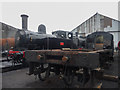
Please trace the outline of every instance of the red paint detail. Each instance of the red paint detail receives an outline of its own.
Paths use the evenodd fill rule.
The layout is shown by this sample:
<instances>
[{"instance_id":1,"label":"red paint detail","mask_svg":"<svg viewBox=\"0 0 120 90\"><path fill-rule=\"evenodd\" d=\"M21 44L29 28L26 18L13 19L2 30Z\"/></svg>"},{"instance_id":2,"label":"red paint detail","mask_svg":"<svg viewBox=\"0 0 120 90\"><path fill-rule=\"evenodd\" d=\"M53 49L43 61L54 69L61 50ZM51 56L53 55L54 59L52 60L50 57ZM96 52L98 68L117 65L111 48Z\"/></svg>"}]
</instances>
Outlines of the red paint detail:
<instances>
[{"instance_id":1,"label":"red paint detail","mask_svg":"<svg viewBox=\"0 0 120 90\"><path fill-rule=\"evenodd\" d=\"M79 48L79 50L82 50L82 48Z\"/></svg>"},{"instance_id":2,"label":"red paint detail","mask_svg":"<svg viewBox=\"0 0 120 90\"><path fill-rule=\"evenodd\" d=\"M19 51L15 51L11 50L10 49L9 54L19 53Z\"/></svg>"},{"instance_id":3,"label":"red paint detail","mask_svg":"<svg viewBox=\"0 0 120 90\"><path fill-rule=\"evenodd\" d=\"M25 56L25 51L19 51L9 50L8 56L13 56L13 54L22 52L23 54L23 59Z\"/></svg>"},{"instance_id":4,"label":"red paint detail","mask_svg":"<svg viewBox=\"0 0 120 90\"><path fill-rule=\"evenodd\" d=\"M60 42L60 45L63 46L64 44L64 42Z\"/></svg>"},{"instance_id":5,"label":"red paint detail","mask_svg":"<svg viewBox=\"0 0 120 90\"><path fill-rule=\"evenodd\" d=\"M23 58L25 58L25 51L23 51Z\"/></svg>"}]
</instances>

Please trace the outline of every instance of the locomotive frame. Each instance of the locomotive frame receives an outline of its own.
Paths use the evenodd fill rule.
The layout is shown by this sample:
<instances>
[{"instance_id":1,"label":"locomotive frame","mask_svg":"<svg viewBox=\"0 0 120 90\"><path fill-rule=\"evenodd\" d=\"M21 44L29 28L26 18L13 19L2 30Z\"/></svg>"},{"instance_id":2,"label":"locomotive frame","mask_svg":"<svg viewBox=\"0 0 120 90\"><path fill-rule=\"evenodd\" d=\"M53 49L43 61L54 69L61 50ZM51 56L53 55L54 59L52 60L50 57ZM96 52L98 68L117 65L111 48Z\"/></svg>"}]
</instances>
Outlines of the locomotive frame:
<instances>
[{"instance_id":1,"label":"locomotive frame","mask_svg":"<svg viewBox=\"0 0 120 90\"><path fill-rule=\"evenodd\" d=\"M100 65L101 60L100 57L104 55L106 52L106 54L111 51L109 50L98 50L94 51L88 50L79 50L72 49L68 50L28 50L25 52L25 56L27 60L29 63L29 71L28 75L33 75L31 74L38 75L39 79L43 81L47 79L50 75L50 72L54 72L56 74L54 75L59 75L64 81L67 86L71 85L73 83L74 77L78 77L77 78L80 83L82 83L83 87L96 87L96 82L99 82L99 79L106 79L104 76L103 72L104 68ZM112 77L114 78L110 78L110 80L115 81L117 81L118 78L116 77ZM109 56L109 55L105 57L104 58L102 61L110 57ZM45 73L45 76L43 76L43 73Z\"/></svg>"}]
</instances>

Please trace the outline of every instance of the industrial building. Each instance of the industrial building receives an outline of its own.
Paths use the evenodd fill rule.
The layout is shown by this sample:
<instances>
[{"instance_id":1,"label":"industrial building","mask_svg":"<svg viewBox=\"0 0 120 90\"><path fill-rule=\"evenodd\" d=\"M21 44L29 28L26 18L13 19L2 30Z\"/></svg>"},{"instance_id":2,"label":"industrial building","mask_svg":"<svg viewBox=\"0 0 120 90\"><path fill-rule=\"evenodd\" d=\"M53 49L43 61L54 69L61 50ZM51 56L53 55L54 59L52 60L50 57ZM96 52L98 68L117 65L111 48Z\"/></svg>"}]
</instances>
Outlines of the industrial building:
<instances>
[{"instance_id":1,"label":"industrial building","mask_svg":"<svg viewBox=\"0 0 120 90\"><path fill-rule=\"evenodd\" d=\"M120 21L116 20L106 16L102 15L98 13L97 13L91 17L87 20L75 28L70 32L72 32L74 36L86 36L91 33L95 32L100 31L110 32L114 37L114 47L117 47L117 45L120 40Z\"/></svg>"},{"instance_id":2,"label":"industrial building","mask_svg":"<svg viewBox=\"0 0 120 90\"><path fill-rule=\"evenodd\" d=\"M18 29L14 27L1 22L0 23L0 27L1 25L0 31L1 35L0 36L0 49L2 49L2 51L7 50L11 47L15 46L14 45L15 39L15 35L18 30Z\"/></svg>"},{"instance_id":3,"label":"industrial building","mask_svg":"<svg viewBox=\"0 0 120 90\"><path fill-rule=\"evenodd\" d=\"M8 50L12 47L15 47L15 35L17 31L21 30L21 29L16 28L7 24L0 22L0 27L1 25L0 30L0 34L1 32L0 39L0 50L5 51L3 50ZM23 14L22 16L21 14L22 20L22 30L27 30L28 30L27 27L27 20L28 16Z\"/></svg>"}]
</instances>

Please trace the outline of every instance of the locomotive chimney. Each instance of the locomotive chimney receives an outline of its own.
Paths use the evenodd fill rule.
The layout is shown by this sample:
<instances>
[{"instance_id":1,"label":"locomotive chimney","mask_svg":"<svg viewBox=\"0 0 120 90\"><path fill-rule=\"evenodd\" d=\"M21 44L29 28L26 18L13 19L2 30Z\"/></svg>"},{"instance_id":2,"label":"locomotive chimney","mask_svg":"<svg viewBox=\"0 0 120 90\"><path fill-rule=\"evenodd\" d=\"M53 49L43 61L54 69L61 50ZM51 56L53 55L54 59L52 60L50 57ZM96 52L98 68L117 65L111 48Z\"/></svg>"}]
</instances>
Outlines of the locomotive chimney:
<instances>
[{"instance_id":1,"label":"locomotive chimney","mask_svg":"<svg viewBox=\"0 0 120 90\"><path fill-rule=\"evenodd\" d=\"M27 30L27 24L28 16L24 14L21 15L22 19L22 28L23 30Z\"/></svg>"}]
</instances>

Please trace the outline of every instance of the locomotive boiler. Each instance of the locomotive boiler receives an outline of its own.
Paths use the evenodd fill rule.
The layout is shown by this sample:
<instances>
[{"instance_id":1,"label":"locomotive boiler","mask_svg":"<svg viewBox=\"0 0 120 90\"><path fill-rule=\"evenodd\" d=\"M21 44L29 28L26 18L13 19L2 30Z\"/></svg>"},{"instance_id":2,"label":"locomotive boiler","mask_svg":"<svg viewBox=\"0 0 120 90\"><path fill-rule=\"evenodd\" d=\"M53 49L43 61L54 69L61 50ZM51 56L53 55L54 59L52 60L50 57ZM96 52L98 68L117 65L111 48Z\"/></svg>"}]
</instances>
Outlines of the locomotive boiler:
<instances>
[{"instance_id":1,"label":"locomotive boiler","mask_svg":"<svg viewBox=\"0 0 120 90\"><path fill-rule=\"evenodd\" d=\"M26 15L21 15L22 19L22 30L18 30L16 33L15 38L15 48L24 50L28 49L26 50L32 50L32 49L36 50L45 49L54 49L69 48L77 48L77 46L73 43L72 42L70 39L61 38L57 38L56 36L48 34L46 34L46 28L43 24L39 25L38 30L38 32L34 32L27 30L27 20L28 16Z\"/></svg>"},{"instance_id":2,"label":"locomotive boiler","mask_svg":"<svg viewBox=\"0 0 120 90\"><path fill-rule=\"evenodd\" d=\"M77 48L77 46L73 43L72 42L70 39L66 39L58 38L56 36L48 34L41 34L38 32L34 32L28 31L20 30L16 33L15 44L16 45L15 48L24 49L32 50L32 49L36 50L45 49L54 49L69 48Z\"/></svg>"}]
</instances>

